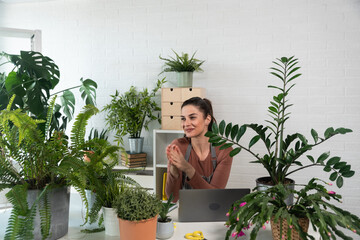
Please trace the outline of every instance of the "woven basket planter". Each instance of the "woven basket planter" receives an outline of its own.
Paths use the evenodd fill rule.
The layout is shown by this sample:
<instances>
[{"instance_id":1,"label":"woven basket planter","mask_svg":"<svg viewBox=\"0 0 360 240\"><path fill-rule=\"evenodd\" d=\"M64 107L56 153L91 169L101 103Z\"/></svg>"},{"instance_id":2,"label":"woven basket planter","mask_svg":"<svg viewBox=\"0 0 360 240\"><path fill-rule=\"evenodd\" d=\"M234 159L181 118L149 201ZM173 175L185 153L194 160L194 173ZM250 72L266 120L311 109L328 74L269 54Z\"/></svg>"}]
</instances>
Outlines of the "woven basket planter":
<instances>
[{"instance_id":1,"label":"woven basket planter","mask_svg":"<svg viewBox=\"0 0 360 240\"><path fill-rule=\"evenodd\" d=\"M289 239L287 237L288 231L291 231L291 239L294 240L301 240L300 234L293 228L290 229L286 219L278 219L277 223L274 222L274 217L272 217L271 220L271 225L272 235L274 240L285 240ZM299 219L299 224L304 232L308 232L309 223L309 219L307 218L303 218ZM282 224L282 228L281 230L281 226Z\"/></svg>"}]
</instances>

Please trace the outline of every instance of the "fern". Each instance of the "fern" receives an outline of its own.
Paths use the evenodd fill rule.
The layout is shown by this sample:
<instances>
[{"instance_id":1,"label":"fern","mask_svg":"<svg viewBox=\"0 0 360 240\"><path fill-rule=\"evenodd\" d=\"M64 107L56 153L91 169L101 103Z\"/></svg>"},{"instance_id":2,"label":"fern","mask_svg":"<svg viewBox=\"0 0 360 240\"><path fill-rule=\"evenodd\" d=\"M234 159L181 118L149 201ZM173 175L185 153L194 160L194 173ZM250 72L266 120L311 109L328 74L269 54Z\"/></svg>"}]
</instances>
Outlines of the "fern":
<instances>
[{"instance_id":1,"label":"fern","mask_svg":"<svg viewBox=\"0 0 360 240\"><path fill-rule=\"evenodd\" d=\"M45 127L45 133L44 135L46 139L48 137L51 126L52 116L53 118L53 112L55 104L55 101L57 96L55 95L51 100L49 106L47 110L47 115Z\"/></svg>"},{"instance_id":2,"label":"fern","mask_svg":"<svg viewBox=\"0 0 360 240\"><path fill-rule=\"evenodd\" d=\"M44 195L44 196L40 202L39 207L40 218L41 234L43 239L45 239L49 237L50 236L51 218L51 214L50 207L51 209L50 203L48 198L48 194L47 191Z\"/></svg>"}]
</instances>

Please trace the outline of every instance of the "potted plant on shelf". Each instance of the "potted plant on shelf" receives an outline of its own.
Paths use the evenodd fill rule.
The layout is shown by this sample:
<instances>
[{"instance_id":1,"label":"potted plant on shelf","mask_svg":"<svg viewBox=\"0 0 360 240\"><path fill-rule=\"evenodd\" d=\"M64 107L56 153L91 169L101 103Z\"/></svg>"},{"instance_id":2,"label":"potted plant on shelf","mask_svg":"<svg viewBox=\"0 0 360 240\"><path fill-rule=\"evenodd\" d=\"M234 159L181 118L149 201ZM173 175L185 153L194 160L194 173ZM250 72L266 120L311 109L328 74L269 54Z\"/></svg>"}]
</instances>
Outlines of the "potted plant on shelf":
<instances>
[{"instance_id":1,"label":"potted plant on shelf","mask_svg":"<svg viewBox=\"0 0 360 240\"><path fill-rule=\"evenodd\" d=\"M53 131L65 131L68 123L73 117L75 109L75 97L71 89L78 88L86 105L90 104L95 106L96 92L97 85L93 80L81 78L79 85L54 93L53 91L60 81L60 75L59 68L52 59L38 52L30 51L20 51L20 55L13 55L2 52L0 55L0 61L5 59L5 62L1 62L1 65L10 64L14 66L13 70L7 75L3 74L0 80L0 95L1 103L0 110L5 109L12 95L17 94L11 109L21 108L35 119L47 119L47 110L50 104L50 100L53 96L58 95L61 103L56 103L55 105L51 123L47 138L52 136ZM45 123L39 123L38 128L44 132L45 128Z\"/></svg>"},{"instance_id":2,"label":"potted plant on shelf","mask_svg":"<svg viewBox=\"0 0 360 240\"><path fill-rule=\"evenodd\" d=\"M356 216L330 203L331 200L336 201L341 203L341 195L337 194L333 191L329 191L323 184L330 185L319 179L313 178L306 185L302 185L300 190L292 190L286 187L281 183L264 191L255 191L245 196L241 199L235 202L228 212L229 218L225 225L229 228L226 235L227 240L230 236L238 238L250 231L250 239L255 239L259 230L265 227L265 223L271 221L272 236L274 240L290 239L294 240L307 239L314 239L314 237L307 233L310 222L314 231L319 232L321 239L335 239L336 235L344 239L353 239L346 236L341 229L346 229L360 235L360 219ZM296 200L293 205L289 206L284 202L289 194L294 194Z\"/></svg>"},{"instance_id":3,"label":"potted plant on shelf","mask_svg":"<svg viewBox=\"0 0 360 240\"><path fill-rule=\"evenodd\" d=\"M172 219L168 216L170 208L174 203L172 203L173 198L173 194L172 193L167 201L168 202L163 202L160 211L159 216L157 220L156 238L161 239L167 239L173 236L174 232L174 224Z\"/></svg>"},{"instance_id":4,"label":"potted plant on shelf","mask_svg":"<svg viewBox=\"0 0 360 240\"><path fill-rule=\"evenodd\" d=\"M138 92L134 86L131 86L130 90L121 95L117 90L115 95L111 95L111 103L105 106L103 110L107 112L106 120L110 130L115 131L116 140L119 145L123 145L123 138L126 134L130 135L129 139L130 153L134 154L142 152L143 141L143 137L140 137L142 129L148 130L148 126L151 121L158 120L159 124L161 121L160 115L156 116L155 112L161 110L154 98L157 92L166 81L164 77L162 80L158 80L155 88L150 93L146 87L143 91Z\"/></svg>"},{"instance_id":5,"label":"potted plant on shelf","mask_svg":"<svg viewBox=\"0 0 360 240\"><path fill-rule=\"evenodd\" d=\"M67 138L63 132L55 131L50 139L45 138L50 130L55 97L50 103L46 121L35 120L19 109L10 110L15 97L13 95L7 108L0 112L0 147L2 151L0 155L0 191L6 188L11 190L5 195L13 207L6 231L5 239L57 239L65 235L68 229L69 207L69 200L70 196L68 187L73 186L79 193L86 207L88 206L85 194L85 167L82 158L83 152L78 140L82 138L89 118L99 111L92 105L85 106L83 111L76 117L72 131L70 147ZM38 123L45 122L45 132L38 130Z\"/></svg>"},{"instance_id":6,"label":"potted plant on shelf","mask_svg":"<svg viewBox=\"0 0 360 240\"><path fill-rule=\"evenodd\" d=\"M290 117L288 110L292 105L288 103L288 95L290 91L295 85L294 80L302 74L296 72L301 68L297 66L298 60L293 57L288 58L283 57L276 62L272 62L277 66L270 69L275 70L271 74L275 75L280 81L280 86L271 85L267 87L280 91L280 94L274 96L268 111L272 120L265 120L270 125L266 126L255 124L234 125L231 123L226 124L224 120L218 125L213 123L213 128L206 135L211 143L216 146L222 145L221 149L232 147L235 148L230 152L230 156L234 156L242 150L244 150L251 154L255 159L254 163L260 163L267 171L270 176L257 179L257 185L262 190L266 189L266 185L275 185L280 183L284 184L295 183L287 177L293 173L307 168L316 166L323 167L324 172L332 172L330 176L330 180L335 181L338 187L342 187L343 183L343 177L347 178L354 175L350 165L343 161L338 156L330 157L330 152L325 152L316 158L310 155L305 156L309 163L305 165L301 157L310 150L337 135L352 132L352 129L342 128L335 129L332 127L327 128L322 138L313 128L311 134L313 138L313 143L310 143L308 139L303 135L299 133L290 134L285 137L285 123ZM247 129L253 130L255 134L247 145L240 142ZM266 152L262 154L255 153L251 147L260 140L263 142ZM289 169L295 165L296 169ZM290 199L289 203L293 202Z\"/></svg>"},{"instance_id":7,"label":"potted plant on shelf","mask_svg":"<svg viewBox=\"0 0 360 240\"><path fill-rule=\"evenodd\" d=\"M201 67L201 65L206 61L196 59L195 56L196 52L194 52L190 59L188 53L182 53L181 56L173 50L175 57L164 58L160 56L158 57L162 60L165 61L163 71L159 74L166 72L177 72L178 87L192 87L193 77L193 72L201 72L203 71Z\"/></svg>"},{"instance_id":8,"label":"potted plant on shelf","mask_svg":"<svg viewBox=\"0 0 360 240\"><path fill-rule=\"evenodd\" d=\"M119 195L115 203L115 206L119 220L120 234L120 239L135 240L141 239L146 240L154 240L156 237L156 229L157 217L160 211L161 205L161 201L153 194L151 194L144 189L140 188L126 188L123 193Z\"/></svg>"}]
</instances>

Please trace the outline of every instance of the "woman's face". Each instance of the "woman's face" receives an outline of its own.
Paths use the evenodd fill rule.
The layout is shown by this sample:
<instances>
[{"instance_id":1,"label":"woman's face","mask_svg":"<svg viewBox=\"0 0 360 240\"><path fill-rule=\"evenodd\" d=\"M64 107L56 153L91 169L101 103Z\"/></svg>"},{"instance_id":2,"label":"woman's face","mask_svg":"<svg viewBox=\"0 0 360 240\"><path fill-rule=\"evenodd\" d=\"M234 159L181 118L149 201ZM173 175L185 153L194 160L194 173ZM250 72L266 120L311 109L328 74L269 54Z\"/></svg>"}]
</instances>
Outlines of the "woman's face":
<instances>
[{"instance_id":1,"label":"woman's face","mask_svg":"<svg viewBox=\"0 0 360 240\"><path fill-rule=\"evenodd\" d=\"M207 132L208 126L211 120L210 114L205 118L203 113L196 106L192 105L187 105L182 108L181 113L181 118L182 126L184 130L186 137L190 138L202 136Z\"/></svg>"}]
</instances>

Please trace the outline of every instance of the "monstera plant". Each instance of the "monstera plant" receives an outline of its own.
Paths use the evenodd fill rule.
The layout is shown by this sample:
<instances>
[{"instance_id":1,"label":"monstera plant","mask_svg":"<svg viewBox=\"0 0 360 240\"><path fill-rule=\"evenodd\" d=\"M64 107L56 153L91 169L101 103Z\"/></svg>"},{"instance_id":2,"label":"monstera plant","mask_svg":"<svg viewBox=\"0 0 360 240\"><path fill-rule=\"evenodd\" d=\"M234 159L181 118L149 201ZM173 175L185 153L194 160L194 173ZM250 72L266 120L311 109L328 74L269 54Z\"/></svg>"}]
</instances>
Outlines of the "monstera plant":
<instances>
[{"instance_id":1,"label":"monstera plant","mask_svg":"<svg viewBox=\"0 0 360 240\"><path fill-rule=\"evenodd\" d=\"M75 98L71 89L78 88L86 105L88 104L95 105L96 93L97 84L93 80L81 78L79 85L57 92L53 92L60 80L60 72L58 67L52 59L38 52L30 51L21 51L19 55L8 54L4 52L0 54L1 65L13 64L13 69L8 74L2 73L0 77L0 110L6 108L12 95L17 94L11 109L21 108L31 116L36 119L46 119L47 110L49 106L49 101L54 94L59 96L60 102L55 104L54 111L52 117L51 126L48 137L50 137L53 131L65 130L68 122L73 118L75 107ZM38 126L43 132L45 128L44 122Z\"/></svg>"}]
</instances>

